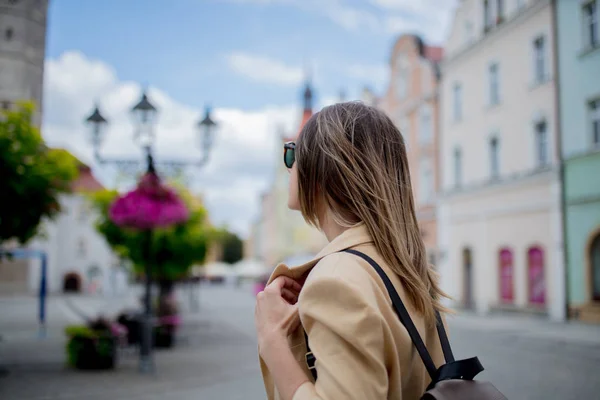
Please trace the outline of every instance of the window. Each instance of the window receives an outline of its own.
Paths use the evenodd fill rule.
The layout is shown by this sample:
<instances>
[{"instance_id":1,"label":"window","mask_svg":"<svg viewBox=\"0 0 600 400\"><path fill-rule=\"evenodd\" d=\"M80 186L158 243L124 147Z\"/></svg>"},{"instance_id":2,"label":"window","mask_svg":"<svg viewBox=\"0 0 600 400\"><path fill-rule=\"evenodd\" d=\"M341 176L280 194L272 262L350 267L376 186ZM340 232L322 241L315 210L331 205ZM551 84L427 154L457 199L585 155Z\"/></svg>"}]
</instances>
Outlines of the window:
<instances>
[{"instance_id":1,"label":"window","mask_svg":"<svg viewBox=\"0 0 600 400\"><path fill-rule=\"evenodd\" d=\"M418 185L419 189L419 201L424 204L428 204L433 200L434 190L434 186L432 168L432 163L430 159L427 158L420 161L419 170L419 181Z\"/></svg>"},{"instance_id":2,"label":"window","mask_svg":"<svg viewBox=\"0 0 600 400\"><path fill-rule=\"evenodd\" d=\"M462 154L461 149L457 148L454 152L454 183L456 187L460 186L462 183Z\"/></svg>"},{"instance_id":3,"label":"window","mask_svg":"<svg viewBox=\"0 0 600 400\"><path fill-rule=\"evenodd\" d=\"M590 258L592 278L592 298L596 301L600 301L600 234L598 234L592 242L590 249Z\"/></svg>"},{"instance_id":4,"label":"window","mask_svg":"<svg viewBox=\"0 0 600 400\"><path fill-rule=\"evenodd\" d=\"M453 113L454 121L460 121L462 118L462 88L461 84L457 83L455 83L453 89Z\"/></svg>"},{"instance_id":5,"label":"window","mask_svg":"<svg viewBox=\"0 0 600 400\"><path fill-rule=\"evenodd\" d=\"M433 129L432 112L430 107L426 105L421 109L420 114L420 133L419 138L421 144L431 144L433 137Z\"/></svg>"},{"instance_id":6,"label":"window","mask_svg":"<svg viewBox=\"0 0 600 400\"><path fill-rule=\"evenodd\" d=\"M504 0L497 0L497 4L496 2L497 8L497 18L496 22L497 24L501 24L504 20L504 11L505 13L504 6Z\"/></svg>"},{"instance_id":7,"label":"window","mask_svg":"<svg viewBox=\"0 0 600 400\"><path fill-rule=\"evenodd\" d=\"M408 149L410 140L410 128L408 118L405 116L401 116L397 124L401 134L404 140L406 150L408 153Z\"/></svg>"},{"instance_id":8,"label":"window","mask_svg":"<svg viewBox=\"0 0 600 400\"><path fill-rule=\"evenodd\" d=\"M544 251L539 247L536 246L529 248L527 255L528 269L528 278L529 304L541 306L545 305L545 294L546 294L544 266Z\"/></svg>"},{"instance_id":9,"label":"window","mask_svg":"<svg viewBox=\"0 0 600 400\"><path fill-rule=\"evenodd\" d=\"M495 63L489 66L489 103L491 106L499 104L500 100L499 83L499 64Z\"/></svg>"},{"instance_id":10,"label":"window","mask_svg":"<svg viewBox=\"0 0 600 400\"><path fill-rule=\"evenodd\" d=\"M78 240L77 252L79 258L85 258L87 249L86 243L84 239L82 238Z\"/></svg>"},{"instance_id":11,"label":"window","mask_svg":"<svg viewBox=\"0 0 600 400\"><path fill-rule=\"evenodd\" d=\"M396 64L396 95L398 99L404 99L408 94L408 85L410 81L408 61L404 55L400 55L397 59Z\"/></svg>"},{"instance_id":12,"label":"window","mask_svg":"<svg viewBox=\"0 0 600 400\"><path fill-rule=\"evenodd\" d=\"M548 75L546 57L546 42L544 36L540 36L534 40L533 45L534 67L533 65L534 73L534 83L543 83L547 79Z\"/></svg>"},{"instance_id":13,"label":"window","mask_svg":"<svg viewBox=\"0 0 600 400\"><path fill-rule=\"evenodd\" d=\"M492 11L491 2L488 0L484 0L483 4L484 10L483 8L484 16L484 32L488 32L491 28L493 24L492 23Z\"/></svg>"},{"instance_id":14,"label":"window","mask_svg":"<svg viewBox=\"0 0 600 400\"><path fill-rule=\"evenodd\" d=\"M547 122L544 120L535 123L535 137L536 157L537 165L540 167L546 166L549 161L548 146L548 141Z\"/></svg>"},{"instance_id":15,"label":"window","mask_svg":"<svg viewBox=\"0 0 600 400\"><path fill-rule=\"evenodd\" d=\"M590 126L591 134L591 141L593 147L600 147L600 98L589 103Z\"/></svg>"},{"instance_id":16,"label":"window","mask_svg":"<svg viewBox=\"0 0 600 400\"><path fill-rule=\"evenodd\" d=\"M584 48L593 48L599 45L598 11L597 0L592 0L583 4L582 10L582 14L583 38L583 42Z\"/></svg>"},{"instance_id":17,"label":"window","mask_svg":"<svg viewBox=\"0 0 600 400\"><path fill-rule=\"evenodd\" d=\"M499 140L496 138L492 138L489 143L490 161L490 174L492 178L498 178L500 171L499 172L500 167L499 152Z\"/></svg>"},{"instance_id":18,"label":"window","mask_svg":"<svg viewBox=\"0 0 600 400\"><path fill-rule=\"evenodd\" d=\"M514 300L514 269L513 254L510 248L504 248L499 251L500 297L501 302L507 304L512 304Z\"/></svg>"},{"instance_id":19,"label":"window","mask_svg":"<svg viewBox=\"0 0 600 400\"><path fill-rule=\"evenodd\" d=\"M471 21L466 21L464 27L464 41L465 43L469 43L472 41L473 37L473 25Z\"/></svg>"}]
</instances>

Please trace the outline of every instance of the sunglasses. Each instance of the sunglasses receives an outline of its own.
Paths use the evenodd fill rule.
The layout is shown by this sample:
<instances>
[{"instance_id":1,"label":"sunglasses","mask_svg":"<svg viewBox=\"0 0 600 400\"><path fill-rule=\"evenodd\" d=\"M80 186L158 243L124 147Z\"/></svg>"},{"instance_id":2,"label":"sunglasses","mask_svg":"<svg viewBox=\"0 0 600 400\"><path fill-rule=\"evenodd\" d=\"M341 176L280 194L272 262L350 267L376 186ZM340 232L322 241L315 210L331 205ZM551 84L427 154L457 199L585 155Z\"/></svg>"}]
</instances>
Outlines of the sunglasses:
<instances>
[{"instance_id":1,"label":"sunglasses","mask_svg":"<svg viewBox=\"0 0 600 400\"><path fill-rule=\"evenodd\" d=\"M284 155L283 157L285 166L289 169L291 169L292 168L295 161L295 146L296 146L295 142L288 142L284 144Z\"/></svg>"}]
</instances>

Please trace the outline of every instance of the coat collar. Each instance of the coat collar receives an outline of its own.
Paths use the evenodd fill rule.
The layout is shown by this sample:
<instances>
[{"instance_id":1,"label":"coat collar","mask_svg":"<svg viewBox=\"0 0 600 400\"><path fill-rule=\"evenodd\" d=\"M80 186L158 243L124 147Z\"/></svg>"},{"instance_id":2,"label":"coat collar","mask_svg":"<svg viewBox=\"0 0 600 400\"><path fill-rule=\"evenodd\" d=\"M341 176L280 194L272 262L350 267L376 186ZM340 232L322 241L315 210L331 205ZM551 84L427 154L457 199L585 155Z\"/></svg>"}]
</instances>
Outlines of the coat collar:
<instances>
[{"instance_id":1,"label":"coat collar","mask_svg":"<svg viewBox=\"0 0 600 400\"><path fill-rule=\"evenodd\" d=\"M313 259L303 264L295 266L288 266L282 263L275 268L269 280L269 283L279 276L284 275L297 279L301 278L304 274L317 264L320 260L328 255L341 251L345 249L368 243L372 243L372 239L364 223L361 223L348 229L328 243Z\"/></svg>"}]
</instances>

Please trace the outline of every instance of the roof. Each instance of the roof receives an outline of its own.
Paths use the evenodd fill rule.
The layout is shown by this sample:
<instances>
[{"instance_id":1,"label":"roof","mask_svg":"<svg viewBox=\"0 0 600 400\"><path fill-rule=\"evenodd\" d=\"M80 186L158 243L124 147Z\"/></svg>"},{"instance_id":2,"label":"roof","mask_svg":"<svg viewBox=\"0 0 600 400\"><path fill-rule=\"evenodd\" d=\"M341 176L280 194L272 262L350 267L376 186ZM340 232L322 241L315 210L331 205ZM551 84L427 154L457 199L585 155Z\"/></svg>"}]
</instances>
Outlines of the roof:
<instances>
[{"instance_id":1,"label":"roof","mask_svg":"<svg viewBox=\"0 0 600 400\"><path fill-rule=\"evenodd\" d=\"M433 62L441 62L441 61L443 57L443 49L442 47L434 46L425 46L424 52L425 58L426 58Z\"/></svg>"},{"instance_id":2,"label":"roof","mask_svg":"<svg viewBox=\"0 0 600 400\"><path fill-rule=\"evenodd\" d=\"M95 178L92 172L90 167L82 163L79 167L79 176L72 182L71 186L72 192L94 192L99 191L105 189L103 185Z\"/></svg>"},{"instance_id":3,"label":"roof","mask_svg":"<svg viewBox=\"0 0 600 400\"><path fill-rule=\"evenodd\" d=\"M99 191L105 189L103 185L95 178L91 169L88 165L83 162L69 151L63 148L53 148L55 150L67 153L75 160L79 173L78 177L71 183L71 190L74 192L94 192Z\"/></svg>"}]
</instances>

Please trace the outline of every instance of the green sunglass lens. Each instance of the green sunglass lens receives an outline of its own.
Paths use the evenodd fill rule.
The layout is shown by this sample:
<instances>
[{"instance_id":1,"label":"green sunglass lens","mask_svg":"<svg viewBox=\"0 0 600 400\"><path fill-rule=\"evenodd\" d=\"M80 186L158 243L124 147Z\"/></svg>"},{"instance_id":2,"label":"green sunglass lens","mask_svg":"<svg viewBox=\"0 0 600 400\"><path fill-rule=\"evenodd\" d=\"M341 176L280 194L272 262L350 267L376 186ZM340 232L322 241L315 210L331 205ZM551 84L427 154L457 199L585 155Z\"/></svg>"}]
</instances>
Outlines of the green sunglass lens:
<instances>
[{"instance_id":1,"label":"green sunglass lens","mask_svg":"<svg viewBox=\"0 0 600 400\"><path fill-rule=\"evenodd\" d=\"M294 149L286 149L284 160L287 168L292 168L293 164L294 164L295 158Z\"/></svg>"}]
</instances>

